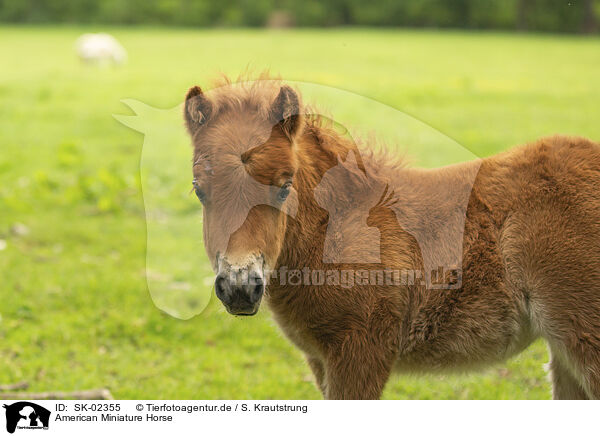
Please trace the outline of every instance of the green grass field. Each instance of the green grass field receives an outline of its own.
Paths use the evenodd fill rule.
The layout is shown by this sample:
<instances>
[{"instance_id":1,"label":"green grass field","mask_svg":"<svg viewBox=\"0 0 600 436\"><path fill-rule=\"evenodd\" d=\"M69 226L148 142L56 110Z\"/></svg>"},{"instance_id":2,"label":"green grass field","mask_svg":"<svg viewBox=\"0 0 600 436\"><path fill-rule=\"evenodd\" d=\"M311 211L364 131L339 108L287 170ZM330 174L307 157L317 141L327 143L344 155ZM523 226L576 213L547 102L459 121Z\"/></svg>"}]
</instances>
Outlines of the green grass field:
<instances>
[{"instance_id":1,"label":"green grass field","mask_svg":"<svg viewBox=\"0 0 600 436\"><path fill-rule=\"evenodd\" d=\"M213 298L204 314L186 321L163 314L151 301L145 279L146 228L139 167L143 136L117 122L111 114L129 112L119 101L130 97L162 109L179 105L188 86L208 83L219 71L235 76L249 66L258 71L268 68L288 79L330 85L380 101L427 123L481 157L554 132L600 138L600 39L592 38L476 33L354 30L303 30L287 31L239 30L109 29L128 49L130 60L124 68L95 69L81 65L73 52L73 42L80 33L107 29L34 27L0 28L0 300L0 384L27 380L32 391L88 389L107 386L116 398L223 399L320 399L302 355L282 336L264 308L257 317L238 319L229 316ZM550 399L550 387L542 367L548 358L544 343L538 342L516 359L474 375L393 376L383 396L388 399ZM167 241L164 250L172 250L177 241ZM189 212L199 207L191 195ZM189 239L183 230L181 244Z\"/></svg>"}]
</instances>

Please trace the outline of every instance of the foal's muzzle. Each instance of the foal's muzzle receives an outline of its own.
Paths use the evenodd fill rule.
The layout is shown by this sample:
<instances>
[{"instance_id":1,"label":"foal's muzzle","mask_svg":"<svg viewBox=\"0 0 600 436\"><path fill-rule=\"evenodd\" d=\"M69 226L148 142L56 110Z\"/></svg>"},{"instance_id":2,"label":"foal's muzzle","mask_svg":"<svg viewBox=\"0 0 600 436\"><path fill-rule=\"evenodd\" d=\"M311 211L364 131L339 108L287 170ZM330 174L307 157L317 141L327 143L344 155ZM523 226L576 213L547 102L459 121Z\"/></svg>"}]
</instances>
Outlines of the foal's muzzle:
<instances>
[{"instance_id":1,"label":"foal's muzzle","mask_svg":"<svg viewBox=\"0 0 600 436\"><path fill-rule=\"evenodd\" d=\"M265 288L264 279L262 271L262 264L260 269L256 268L256 265L252 265L242 268L238 268L231 266L224 262L224 268L220 268L215 281L215 291L217 296L223 303L229 313L235 315L251 316L257 313Z\"/></svg>"}]
</instances>

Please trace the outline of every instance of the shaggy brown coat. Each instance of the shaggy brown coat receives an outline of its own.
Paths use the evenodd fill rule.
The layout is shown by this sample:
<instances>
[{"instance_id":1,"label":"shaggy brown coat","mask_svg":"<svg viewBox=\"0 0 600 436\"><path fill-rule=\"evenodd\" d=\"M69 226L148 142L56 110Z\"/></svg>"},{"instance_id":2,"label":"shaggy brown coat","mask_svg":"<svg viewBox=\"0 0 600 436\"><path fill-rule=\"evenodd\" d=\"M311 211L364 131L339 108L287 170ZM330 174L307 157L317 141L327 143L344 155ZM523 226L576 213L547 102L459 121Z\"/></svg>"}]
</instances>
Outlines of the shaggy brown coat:
<instances>
[{"instance_id":1,"label":"shaggy brown coat","mask_svg":"<svg viewBox=\"0 0 600 436\"><path fill-rule=\"evenodd\" d=\"M550 367L555 399L591 399L600 397L600 146L586 139L555 136L483 160L434 170L409 169L365 148L360 149L359 166L390 187L409 220L427 219L411 210L447 210L456 206L439 195L439 187L472 184L466 215L462 251L462 286L458 289L429 289L421 283L398 286L356 285L350 288L328 285L282 285L276 278L270 281L264 297L281 329L305 354L323 395L329 399L379 399L392 370L419 372L476 368L498 362L522 351L539 336L546 340L552 353ZM381 263L360 265L324 264L323 249L329 215L314 199L314 192L325 173L358 148L316 116L302 116L306 112L295 92L275 81L262 84L227 86L206 95L196 86L187 94L185 116L194 144L194 177L209 198L205 202L205 246L211 258L220 256L214 242L221 216L233 213L224 199L210 198L210 192L239 184L239 167L262 184L279 186L292 179L299 207L294 218L271 206L255 206L240 229L223 245L230 259L253 253L264 256L267 267L295 269L376 269L423 270L423 259L418 242L385 204L370 210L369 225L379 229L381 236ZM269 137L248 147L248 131L268 119L275 122ZM443 220L433 216L428 224L436 234L442 234ZM360 178L338 180L341 192ZM227 153L241 156L240 162L222 158ZM447 250L452 242L439 241L438 250ZM356 245L359 250L362 236L356 234Z\"/></svg>"}]
</instances>

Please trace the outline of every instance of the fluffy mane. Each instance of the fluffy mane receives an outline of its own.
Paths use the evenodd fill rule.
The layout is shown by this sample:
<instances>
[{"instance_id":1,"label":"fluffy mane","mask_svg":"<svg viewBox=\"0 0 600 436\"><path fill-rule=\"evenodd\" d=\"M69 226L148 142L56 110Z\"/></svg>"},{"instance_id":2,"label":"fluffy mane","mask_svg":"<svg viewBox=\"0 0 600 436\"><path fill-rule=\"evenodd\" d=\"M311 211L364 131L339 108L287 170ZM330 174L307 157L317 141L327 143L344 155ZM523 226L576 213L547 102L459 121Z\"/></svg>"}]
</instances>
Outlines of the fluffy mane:
<instances>
[{"instance_id":1,"label":"fluffy mane","mask_svg":"<svg viewBox=\"0 0 600 436\"><path fill-rule=\"evenodd\" d=\"M406 161L384 143L376 139L375 135L371 135L368 140L359 135L348 134L349 129L336 123L332 116L321 110L317 106L303 102L300 90L296 89L300 98L300 111L303 118L304 130L314 136L321 145L335 152L342 160L346 160L348 151L355 151L359 168L364 172L366 167L371 169L370 177L387 179L394 173L406 167ZM278 76L272 76L267 70L255 76L248 72L241 73L235 80L223 75L214 80L209 95L215 114L227 111L252 111L262 117L267 117L272 103L281 88L286 83Z\"/></svg>"}]
</instances>

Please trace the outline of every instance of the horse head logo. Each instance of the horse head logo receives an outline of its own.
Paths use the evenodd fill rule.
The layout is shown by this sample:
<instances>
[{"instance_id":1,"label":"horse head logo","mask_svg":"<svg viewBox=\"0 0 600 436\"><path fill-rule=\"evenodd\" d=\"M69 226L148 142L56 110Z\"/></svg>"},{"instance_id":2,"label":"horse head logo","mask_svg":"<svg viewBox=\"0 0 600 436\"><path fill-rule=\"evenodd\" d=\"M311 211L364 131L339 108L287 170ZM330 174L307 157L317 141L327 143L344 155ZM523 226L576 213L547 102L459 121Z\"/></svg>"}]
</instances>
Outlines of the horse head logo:
<instances>
[{"instance_id":1,"label":"horse head logo","mask_svg":"<svg viewBox=\"0 0 600 436\"><path fill-rule=\"evenodd\" d=\"M45 408L34 403L25 401L22 401L11 404L2 406L6 409L6 428L8 433L14 433L17 427L34 429L39 428L47 429L49 426L49 420L51 412Z\"/></svg>"}]
</instances>

